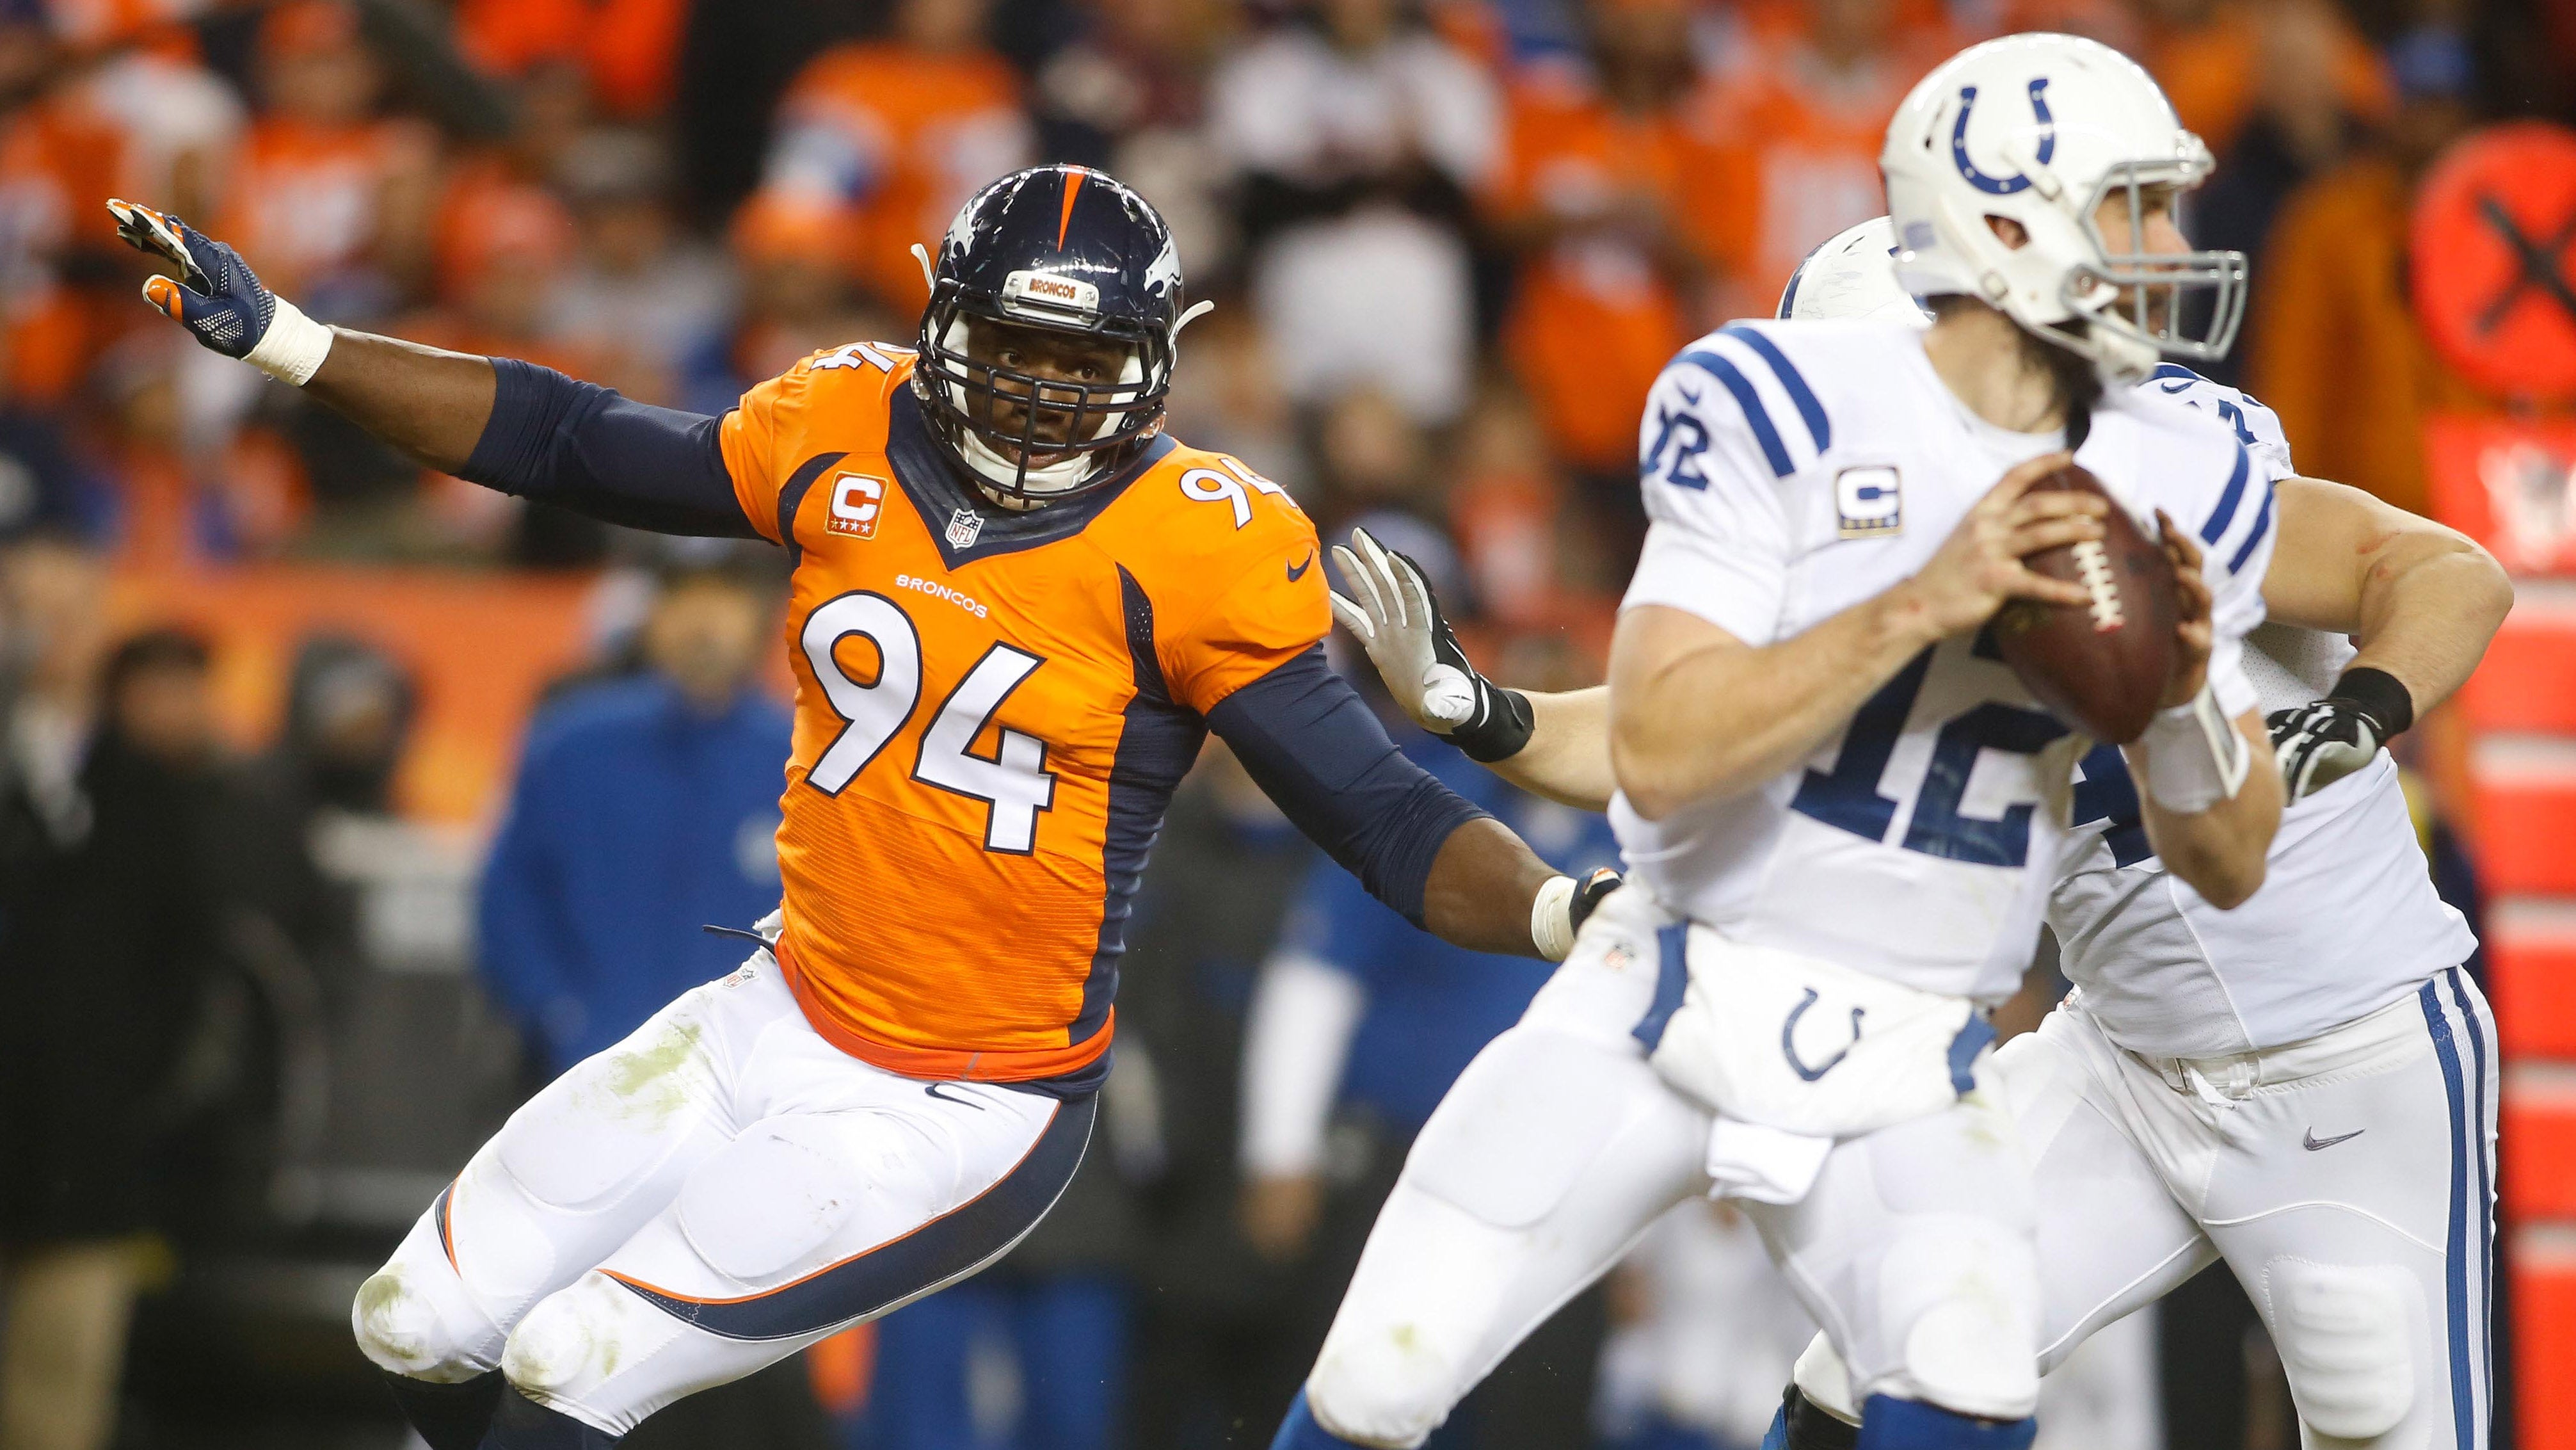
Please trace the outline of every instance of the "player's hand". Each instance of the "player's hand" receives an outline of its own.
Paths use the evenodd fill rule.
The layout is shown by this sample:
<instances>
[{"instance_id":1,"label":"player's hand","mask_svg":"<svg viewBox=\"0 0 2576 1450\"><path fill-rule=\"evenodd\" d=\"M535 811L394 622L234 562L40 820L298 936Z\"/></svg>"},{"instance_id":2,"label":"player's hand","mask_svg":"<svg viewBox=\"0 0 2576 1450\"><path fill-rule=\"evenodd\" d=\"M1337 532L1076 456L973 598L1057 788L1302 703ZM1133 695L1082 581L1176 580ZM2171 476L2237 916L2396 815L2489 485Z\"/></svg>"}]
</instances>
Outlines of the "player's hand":
<instances>
[{"instance_id":1,"label":"player's hand","mask_svg":"<svg viewBox=\"0 0 2576 1450\"><path fill-rule=\"evenodd\" d=\"M1491 762L1516 754L1530 737L1533 716L1526 699L1485 679L1468 658L1419 567L1401 552L1387 550L1363 529L1353 529L1351 546L1333 545L1334 558L1356 599L1333 592L1329 600L1335 618L1359 640L1398 705L1422 728L1450 739L1475 760Z\"/></svg>"},{"instance_id":2,"label":"player's hand","mask_svg":"<svg viewBox=\"0 0 2576 1450\"><path fill-rule=\"evenodd\" d=\"M1602 901L1625 883L1617 871L1608 867L1598 867L1579 878L1557 877L1542 886L1532 905L1531 939L1538 956L1551 962L1562 961L1570 953L1581 928Z\"/></svg>"},{"instance_id":3,"label":"player's hand","mask_svg":"<svg viewBox=\"0 0 2576 1450\"><path fill-rule=\"evenodd\" d=\"M173 276L155 275L144 282L143 293L148 303L190 331L203 346L229 357L246 358L267 335L278 310L278 300L231 247L204 236L177 218L134 203L112 199L106 204L116 219L119 239L168 265Z\"/></svg>"},{"instance_id":4,"label":"player's hand","mask_svg":"<svg viewBox=\"0 0 2576 1450\"><path fill-rule=\"evenodd\" d=\"M2176 639L2179 647L2173 673L2160 705L2169 709L2193 701L2205 684L2213 639L2213 596L2203 572L2201 547L2188 531L2178 528L2163 510L2157 512L2161 546L2175 574L2177 607Z\"/></svg>"},{"instance_id":5,"label":"player's hand","mask_svg":"<svg viewBox=\"0 0 2576 1450\"><path fill-rule=\"evenodd\" d=\"M1239 1194L1238 1215L1245 1238L1262 1258L1274 1263L1295 1259L1305 1251L1321 1215L1324 1185L1319 1174L1255 1176L1246 1180Z\"/></svg>"},{"instance_id":6,"label":"player's hand","mask_svg":"<svg viewBox=\"0 0 2576 1450\"><path fill-rule=\"evenodd\" d=\"M2108 502L2090 493L2067 490L2032 491L2033 484L2073 462L2071 454L2056 451L2013 467L1967 514L1907 587L1937 636L1945 637L1982 627L2006 601L2023 598L2076 608L2088 607L2089 597L2079 585L2038 574L2022 562L2029 555L2062 545L2102 537Z\"/></svg>"},{"instance_id":7,"label":"player's hand","mask_svg":"<svg viewBox=\"0 0 2576 1450\"><path fill-rule=\"evenodd\" d=\"M2302 706L2275 711L2266 720L2290 800L2302 798L2369 765L2390 735L2384 724L2354 700L2330 697Z\"/></svg>"}]
</instances>

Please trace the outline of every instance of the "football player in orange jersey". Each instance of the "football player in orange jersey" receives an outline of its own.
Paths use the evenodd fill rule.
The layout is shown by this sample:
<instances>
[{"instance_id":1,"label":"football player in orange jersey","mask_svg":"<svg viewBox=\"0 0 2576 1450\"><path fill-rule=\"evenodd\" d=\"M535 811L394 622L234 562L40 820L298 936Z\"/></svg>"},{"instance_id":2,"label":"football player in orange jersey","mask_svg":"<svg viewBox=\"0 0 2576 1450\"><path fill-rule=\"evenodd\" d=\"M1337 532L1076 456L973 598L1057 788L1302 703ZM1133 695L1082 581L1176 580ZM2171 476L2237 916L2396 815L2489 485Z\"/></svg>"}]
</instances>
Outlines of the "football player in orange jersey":
<instances>
[{"instance_id":1,"label":"football player in orange jersey","mask_svg":"<svg viewBox=\"0 0 2576 1450\"><path fill-rule=\"evenodd\" d=\"M1236 460L1183 447L1161 428L1184 308L1171 236L1147 202L1100 172L1045 166L1003 177L968 202L940 245L917 349L862 341L808 358L718 419L650 407L538 367L321 327L266 290L232 250L148 208L114 202L122 236L171 264L145 295L207 345L297 385L431 467L633 527L772 539L795 561L786 646L799 689L778 844L786 899L738 973L685 994L618 1046L574 1067L519 1111L437 1199L353 1309L358 1340L434 1450L606 1445L675 1398L737 1377L984 1267L1030 1230L1071 1176L1088 1136L1115 1020L1112 1002L1129 903L1169 797L1212 728L1295 822L1401 913L1462 946L1561 957L1610 875L1575 883L1402 757L1319 650L1330 621L1314 529L1281 490ZM1505 696L1489 729L1499 748L1529 721Z\"/></svg>"}]
</instances>

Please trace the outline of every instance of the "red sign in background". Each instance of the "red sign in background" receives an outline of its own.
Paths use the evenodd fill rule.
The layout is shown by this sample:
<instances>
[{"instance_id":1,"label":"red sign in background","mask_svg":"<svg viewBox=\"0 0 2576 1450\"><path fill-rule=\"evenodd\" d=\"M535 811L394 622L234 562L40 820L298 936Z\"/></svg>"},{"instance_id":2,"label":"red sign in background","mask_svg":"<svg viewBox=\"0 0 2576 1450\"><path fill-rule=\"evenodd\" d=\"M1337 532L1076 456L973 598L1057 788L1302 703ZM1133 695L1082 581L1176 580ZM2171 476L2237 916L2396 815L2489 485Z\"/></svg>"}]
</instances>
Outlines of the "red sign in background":
<instances>
[{"instance_id":1,"label":"red sign in background","mask_svg":"<svg viewBox=\"0 0 2576 1450\"><path fill-rule=\"evenodd\" d=\"M2452 147L2427 175L2419 191L2410 234L2410 287L2421 324L2441 357L2474 385L2503 399L2542 402L2576 398L2576 249L2576 133L2552 124L2528 121L2489 128Z\"/></svg>"}]
</instances>

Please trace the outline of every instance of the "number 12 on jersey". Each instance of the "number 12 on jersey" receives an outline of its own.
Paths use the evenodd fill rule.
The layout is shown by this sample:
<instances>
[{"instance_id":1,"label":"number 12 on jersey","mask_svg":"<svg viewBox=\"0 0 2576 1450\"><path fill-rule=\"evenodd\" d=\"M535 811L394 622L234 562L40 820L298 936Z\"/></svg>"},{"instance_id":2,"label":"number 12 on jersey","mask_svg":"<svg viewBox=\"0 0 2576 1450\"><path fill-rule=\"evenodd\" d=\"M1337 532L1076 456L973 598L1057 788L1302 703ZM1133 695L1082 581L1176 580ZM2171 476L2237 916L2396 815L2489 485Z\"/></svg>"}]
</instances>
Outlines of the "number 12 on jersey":
<instances>
[{"instance_id":1,"label":"number 12 on jersey","mask_svg":"<svg viewBox=\"0 0 2576 1450\"><path fill-rule=\"evenodd\" d=\"M882 595L861 591L835 597L811 612L800 633L800 644L826 699L845 723L808 772L806 782L835 797L877 758L913 715L922 691L921 646L916 628L900 606ZM1002 726L993 758L973 754L971 746L1006 699L1044 660L996 641L941 704L924 730L911 774L915 781L989 804L985 849L1012 854L1031 854L1038 815L1051 807L1055 777L1045 769L1046 745L1034 736ZM854 680L838 663L836 647L852 636L867 638L879 651L880 665L873 683Z\"/></svg>"},{"instance_id":2,"label":"number 12 on jersey","mask_svg":"<svg viewBox=\"0 0 2576 1450\"><path fill-rule=\"evenodd\" d=\"M2031 756L2070 732L2050 714L1985 700L1950 718L1939 728L1901 845L1906 849L1974 864L2015 867L2025 864L2034 802L2014 803L1993 821L1964 815L1961 810L1978 758L1986 749ZM1925 649L1859 707L1852 718L1831 772L1807 769L1790 807L1828 825L1884 843L1901 804L1879 790L1933 661L1934 649Z\"/></svg>"}]
</instances>

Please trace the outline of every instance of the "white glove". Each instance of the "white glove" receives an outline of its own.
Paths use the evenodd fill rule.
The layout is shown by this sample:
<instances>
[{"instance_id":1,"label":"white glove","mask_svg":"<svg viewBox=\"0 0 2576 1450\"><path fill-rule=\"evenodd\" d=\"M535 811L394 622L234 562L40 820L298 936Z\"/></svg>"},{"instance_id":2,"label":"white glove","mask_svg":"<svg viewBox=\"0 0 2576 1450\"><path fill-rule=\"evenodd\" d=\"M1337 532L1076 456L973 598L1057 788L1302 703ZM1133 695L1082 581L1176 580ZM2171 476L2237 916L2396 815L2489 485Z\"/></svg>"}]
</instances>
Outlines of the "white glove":
<instances>
[{"instance_id":1,"label":"white glove","mask_svg":"<svg viewBox=\"0 0 2576 1450\"><path fill-rule=\"evenodd\" d=\"M1398 705L1423 729L1449 738L1474 759L1490 762L1510 757L1526 743L1531 730L1532 712L1525 696L1493 685L1470 662L1420 570L1402 553L1387 550L1363 529L1352 530L1353 547L1333 546L1334 558L1358 600L1333 592L1330 602L1335 618L1359 640Z\"/></svg>"}]
</instances>

